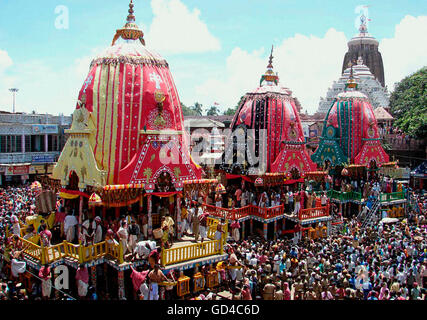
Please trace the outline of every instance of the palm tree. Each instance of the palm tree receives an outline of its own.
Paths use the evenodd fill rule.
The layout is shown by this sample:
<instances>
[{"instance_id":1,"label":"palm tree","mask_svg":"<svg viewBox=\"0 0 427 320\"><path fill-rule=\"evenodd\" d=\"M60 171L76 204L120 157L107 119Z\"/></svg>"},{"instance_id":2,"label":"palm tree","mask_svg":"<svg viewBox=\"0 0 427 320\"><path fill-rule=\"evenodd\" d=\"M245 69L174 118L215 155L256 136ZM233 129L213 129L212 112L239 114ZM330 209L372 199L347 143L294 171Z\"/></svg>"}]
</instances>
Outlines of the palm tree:
<instances>
[{"instance_id":1,"label":"palm tree","mask_svg":"<svg viewBox=\"0 0 427 320\"><path fill-rule=\"evenodd\" d=\"M216 106L211 106L209 110L207 112L207 116L218 116L220 111L219 110Z\"/></svg>"},{"instance_id":2,"label":"palm tree","mask_svg":"<svg viewBox=\"0 0 427 320\"><path fill-rule=\"evenodd\" d=\"M202 116L203 109L203 105L197 102L195 102L193 107L192 105L191 109L197 114L197 115Z\"/></svg>"}]
</instances>

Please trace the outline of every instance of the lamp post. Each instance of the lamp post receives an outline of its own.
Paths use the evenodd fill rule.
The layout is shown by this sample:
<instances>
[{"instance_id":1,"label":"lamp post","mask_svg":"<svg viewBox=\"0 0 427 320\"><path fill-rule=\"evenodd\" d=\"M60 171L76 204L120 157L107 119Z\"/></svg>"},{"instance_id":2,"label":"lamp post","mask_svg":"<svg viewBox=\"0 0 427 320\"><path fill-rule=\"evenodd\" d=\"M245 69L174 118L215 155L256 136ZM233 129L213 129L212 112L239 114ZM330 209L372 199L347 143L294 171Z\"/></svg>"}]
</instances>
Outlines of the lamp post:
<instances>
[{"instance_id":1,"label":"lamp post","mask_svg":"<svg viewBox=\"0 0 427 320\"><path fill-rule=\"evenodd\" d=\"M12 88L8 90L13 93L13 113L15 113L15 99L16 93L20 90L16 88Z\"/></svg>"}]
</instances>

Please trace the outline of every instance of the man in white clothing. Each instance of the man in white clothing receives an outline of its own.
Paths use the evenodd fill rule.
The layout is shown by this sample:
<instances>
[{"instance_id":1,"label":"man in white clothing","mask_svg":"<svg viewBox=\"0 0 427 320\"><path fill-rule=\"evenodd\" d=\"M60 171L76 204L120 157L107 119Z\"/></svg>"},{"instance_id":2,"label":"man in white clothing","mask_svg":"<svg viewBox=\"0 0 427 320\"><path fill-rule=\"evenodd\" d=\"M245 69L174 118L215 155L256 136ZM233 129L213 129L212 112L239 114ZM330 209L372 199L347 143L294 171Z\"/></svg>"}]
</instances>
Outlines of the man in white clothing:
<instances>
[{"instance_id":1,"label":"man in white clothing","mask_svg":"<svg viewBox=\"0 0 427 320\"><path fill-rule=\"evenodd\" d=\"M64 220L64 229L66 236L66 241L69 242L73 242L73 241L75 237L75 227L78 223L78 221L76 217L75 217L73 213L72 215L67 215Z\"/></svg>"}]
</instances>

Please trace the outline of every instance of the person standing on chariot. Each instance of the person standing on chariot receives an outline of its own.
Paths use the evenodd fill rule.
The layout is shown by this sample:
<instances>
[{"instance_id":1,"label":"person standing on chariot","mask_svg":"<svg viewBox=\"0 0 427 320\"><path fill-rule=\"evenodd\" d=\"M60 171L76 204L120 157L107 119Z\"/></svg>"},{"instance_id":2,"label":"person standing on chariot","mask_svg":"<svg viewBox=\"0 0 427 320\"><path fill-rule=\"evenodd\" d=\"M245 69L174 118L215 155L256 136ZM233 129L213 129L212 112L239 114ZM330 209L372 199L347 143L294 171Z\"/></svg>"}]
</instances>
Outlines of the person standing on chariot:
<instances>
[{"instance_id":1,"label":"person standing on chariot","mask_svg":"<svg viewBox=\"0 0 427 320\"><path fill-rule=\"evenodd\" d=\"M198 214L194 211L191 212L192 220L192 227L193 235L195 239L196 244L197 243L199 236L200 227L200 223ZM193 207L192 209L194 209Z\"/></svg>"},{"instance_id":2,"label":"person standing on chariot","mask_svg":"<svg viewBox=\"0 0 427 320\"><path fill-rule=\"evenodd\" d=\"M135 220L133 218L128 229L129 239L128 248L129 246L129 251L133 252L137 242L137 240L140 234L140 229Z\"/></svg>"},{"instance_id":3,"label":"person standing on chariot","mask_svg":"<svg viewBox=\"0 0 427 320\"><path fill-rule=\"evenodd\" d=\"M170 215L168 210L166 210L166 212L165 223L166 223L168 227L169 237L169 242L171 246L173 243L175 232L174 227L175 223L173 219Z\"/></svg>"},{"instance_id":4,"label":"person standing on chariot","mask_svg":"<svg viewBox=\"0 0 427 320\"><path fill-rule=\"evenodd\" d=\"M83 222L82 226L82 230L83 240L82 244L85 246L93 245L94 241L96 226L96 222L91 218L90 218Z\"/></svg>"},{"instance_id":5,"label":"person standing on chariot","mask_svg":"<svg viewBox=\"0 0 427 320\"><path fill-rule=\"evenodd\" d=\"M239 223L236 219L231 225L232 231L232 236L233 238L237 243L240 239L240 231L239 233L240 225Z\"/></svg>"},{"instance_id":6,"label":"person standing on chariot","mask_svg":"<svg viewBox=\"0 0 427 320\"><path fill-rule=\"evenodd\" d=\"M166 249L170 247L169 240L169 227L166 221L166 218L163 216L161 219L161 229L163 233L162 237L161 238L161 247Z\"/></svg>"},{"instance_id":7,"label":"person standing on chariot","mask_svg":"<svg viewBox=\"0 0 427 320\"><path fill-rule=\"evenodd\" d=\"M40 240L43 245L43 246L47 247L51 246L51 244L52 234L50 230L48 230L46 225L44 221L39 228L39 232Z\"/></svg>"},{"instance_id":8,"label":"person standing on chariot","mask_svg":"<svg viewBox=\"0 0 427 320\"><path fill-rule=\"evenodd\" d=\"M123 249L123 255L125 255L128 249L128 242L129 236L127 228L127 224L126 221L121 221L121 225L118 231L117 232L117 237L118 237Z\"/></svg>"},{"instance_id":9,"label":"person standing on chariot","mask_svg":"<svg viewBox=\"0 0 427 320\"><path fill-rule=\"evenodd\" d=\"M73 211L73 214L69 215L66 216L64 220L64 229L66 237L66 241L71 243L74 241L75 235L75 227L78 223L78 221Z\"/></svg>"},{"instance_id":10,"label":"person standing on chariot","mask_svg":"<svg viewBox=\"0 0 427 320\"><path fill-rule=\"evenodd\" d=\"M199 230L200 230L201 241L203 244L204 239L207 238L207 221L208 213L203 211L202 207L200 205L198 208Z\"/></svg>"},{"instance_id":11,"label":"person standing on chariot","mask_svg":"<svg viewBox=\"0 0 427 320\"><path fill-rule=\"evenodd\" d=\"M188 215L188 210L186 206L184 201L182 201L181 208L181 216L182 230L182 234L186 236L188 233Z\"/></svg>"},{"instance_id":12,"label":"person standing on chariot","mask_svg":"<svg viewBox=\"0 0 427 320\"><path fill-rule=\"evenodd\" d=\"M46 300L50 298L51 294L52 285L51 278L51 270L48 264L45 264L40 270L38 275L42 280L42 298Z\"/></svg>"},{"instance_id":13,"label":"person standing on chariot","mask_svg":"<svg viewBox=\"0 0 427 320\"><path fill-rule=\"evenodd\" d=\"M98 215L94 220L96 225L95 229L94 244L102 242L103 238L103 234L102 230L101 219Z\"/></svg>"}]
</instances>

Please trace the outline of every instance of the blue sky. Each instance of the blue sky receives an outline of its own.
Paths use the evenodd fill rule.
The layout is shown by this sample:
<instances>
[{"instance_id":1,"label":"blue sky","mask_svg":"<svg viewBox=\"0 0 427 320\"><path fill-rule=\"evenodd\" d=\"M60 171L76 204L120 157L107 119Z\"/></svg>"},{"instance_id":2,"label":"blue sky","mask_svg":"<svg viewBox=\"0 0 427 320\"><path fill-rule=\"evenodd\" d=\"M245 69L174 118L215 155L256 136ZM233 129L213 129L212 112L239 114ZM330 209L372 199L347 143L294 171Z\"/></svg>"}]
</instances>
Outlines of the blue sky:
<instances>
[{"instance_id":1,"label":"blue sky","mask_svg":"<svg viewBox=\"0 0 427 320\"><path fill-rule=\"evenodd\" d=\"M281 78L281 84L290 88L302 103L303 109L312 114L317 108L319 97L325 94L332 81L339 78L343 55L347 49L346 42L357 33L355 22L358 16L354 9L361 5L368 5L370 22L368 31L379 40L386 70L385 75L390 90L393 83L426 64L427 58L427 0L400 1L380 0L365 2L361 1L233 0L134 0L137 22L146 35L147 45L162 54L169 61L182 102L190 106L197 100L208 106L215 101L220 103L222 109L235 105L241 95L257 86L260 76L265 70L271 45L275 44L275 68ZM86 75L91 58L100 50L110 45L116 29L124 25L129 0L59 0L0 0L0 110L11 110L11 96L7 89L18 86L17 111L32 111L69 114L73 111L78 91ZM54 13L57 6L65 6L68 11L69 23L67 29L59 29L54 26L62 12Z\"/></svg>"}]
</instances>

